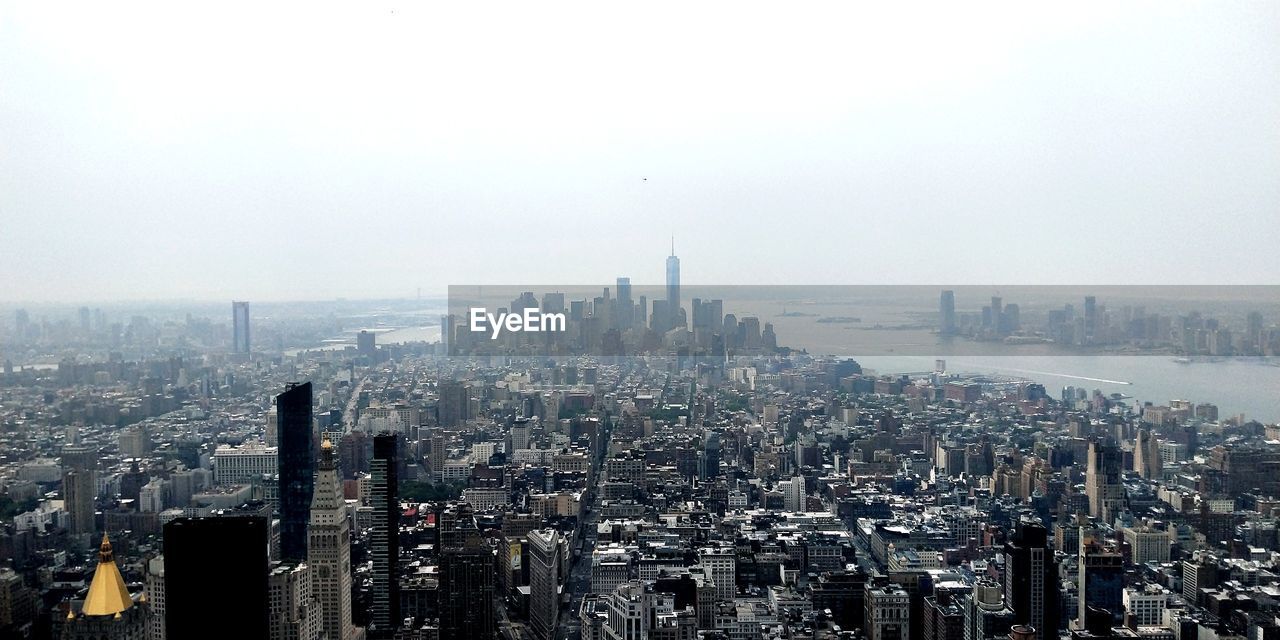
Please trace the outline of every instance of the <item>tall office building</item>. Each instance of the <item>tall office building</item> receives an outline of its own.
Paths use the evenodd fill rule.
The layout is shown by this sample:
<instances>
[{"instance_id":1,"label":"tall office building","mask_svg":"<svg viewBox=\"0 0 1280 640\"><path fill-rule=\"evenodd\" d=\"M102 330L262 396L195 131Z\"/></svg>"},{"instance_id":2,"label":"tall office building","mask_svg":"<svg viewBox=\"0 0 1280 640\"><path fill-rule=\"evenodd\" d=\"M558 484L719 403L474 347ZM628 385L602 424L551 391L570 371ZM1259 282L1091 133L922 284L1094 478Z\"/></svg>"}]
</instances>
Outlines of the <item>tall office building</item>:
<instances>
[{"instance_id":1,"label":"tall office building","mask_svg":"<svg viewBox=\"0 0 1280 640\"><path fill-rule=\"evenodd\" d=\"M395 433L384 432L374 437L373 457L370 464L371 476L370 502L374 514L369 536L369 552L372 562L372 582L368 634L370 638L393 638L401 620L400 608L398 564L400 511L398 497L398 437Z\"/></svg>"},{"instance_id":2,"label":"tall office building","mask_svg":"<svg viewBox=\"0 0 1280 640\"><path fill-rule=\"evenodd\" d=\"M163 542L165 585L165 629L168 638L234 638L238 640L267 640L269 636L268 571L269 528L265 517L237 517L179 518L164 525Z\"/></svg>"},{"instance_id":3,"label":"tall office building","mask_svg":"<svg viewBox=\"0 0 1280 640\"><path fill-rule=\"evenodd\" d=\"M439 383L437 389L438 396L437 405L437 416L439 425L445 427L454 427L466 421L469 417L470 394L466 384L458 381L446 380Z\"/></svg>"},{"instance_id":4,"label":"tall office building","mask_svg":"<svg viewBox=\"0 0 1280 640\"><path fill-rule=\"evenodd\" d=\"M1143 479L1157 479L1161 473L1162 465L1159 443L1154 433L1145 429L1140 429L1137 434L1133 456L1134 471L1138 473Z\"/></svg>"},{"instance_id":5,"label":"tall office building","mask_svg":"<svg viewBox=\"0 0 1280 640\"><path fill-rule=\"evenodd\" d=\"M331 442L327 440L322 443L320 459L311 509L308 533L309 539L307 561L312 574L312 595L318 600L321 634L328 640L351 640L354 636L351 595L352 573L350 554L350 530L343 493L343 485L338 471L334 448Z\"/></svg>"},{"instance_id":6,"label":"tall office building","mask_svg":"<svg viewBox=\"0 0 1280 640\"><path fill-rule=\"evenodd\" d=\"M964 640L986 640L1005 636L1014 624L1014 614L1005 604L1003 591L1000 584L990 579L979 579L973 586L972 592L964 602Z\"/></svg>"},{"instance_id":7,"label":"tall office building","mask_svg":"<svg viewBox=\"0 0 1280 640\"><path fill-rule=\"evenodd\" d=\"M857 565L850 565L851 569L843 571L823 572L818 575L816 582L811 581L813 609L816 610L831 609L833 617L833 621L843 627L851 629L862 628L864 621L865 606L864 601L866 583L869 577L866 571Z\"/></svg>"},{"instance_id":8,"label":"tall office building","mask_svg":"<svg viewBox=\"0 0 1280 640\"><path fill-rule=\"evenodd\" d=\"M444 469L447 458L447 449L445 436L437 430L432 433L429 440L430 448L427 461L431 481L437 483L443 482Z\"/></svg>"},{"instance_id":9,"label":"tall office building","mask_svg":"<svg viewBox=\"0 0 1280 640\"><path fill-rule=\"evenodd\" d=\"M357 335L357 352L361 357L365 358L367 364L375 364L377 359L376 334L363 329Z\"/></svg>"},{"instance_id":10,"label":"tall office building","mask_svg":"<svg viewBox=\"0 0 1280 640\"><path fill-rule=\"evenodd\" d=\"M1182 560L1182 595L1187 602L1202 607L1204 601L1204 597L1200 590L1215 588L1219 583L1221 571L1218 558L1204 549L1192 553L1191 558Z\"/></svg>"},{"instance_id":11,"label":"tall office building","mask_svg":"<svg viewBox=\"0 0 1280 640\"><path fill-rule=\"evenodd\" d=\"M910 612L911 606L911 598L907 591L898 584L890 583L878 586L867 585L864 598L864 632L868 640L905 640L909 638L912 625Z\"/></svg>"},{"instance_id":12,"label":"tall office building","mask_svg":"<svg viewBox=\"0 0 1280 640\"><path fill-rule=\"evenodd\" d=\"M1010 540L1005 545L1005 572L1004 601L1014 612L1014 619L1017 624L1029 625L1035 629L1037 640L1049 640L1057 637L1059 625L1059 596L1058 573L1049 544L1049 538L1045 527L1037 521L1024 519L1018 523Z\"/></svg>"},{"instance_id":13,"label":"tall office building","mask_svg":"<svg viewBox=\"0 0 1280 640\"><path fill-rule=\"evenodd\" d=\"M720 465L723 458L721 434L713 431L707 433L703 447L703 456L700 461L699 476L704 480L720 476Z\"/></svg>"},{"instance_id":14,"label":"tall office building","mask_svg":"<svg viewBox=\"0 0 1280 640\"><path fill-rule=\"evenodd\" d=\"M618 277L616 281L616 325L624 329L629 328L633 325L635 312L632 294L631 282L629 277Z\"/></svg>"},{"instance_id":15,"label":"tall office building","mask_svg":"<svg viewBox=\"0 0 1280 640\"><path fill-rule=\"evenodd\" d=\"M78 535L93 533L96 529L95 512L97 454L93 449L77 443L64 446L62 450L63 492L64 507L68 513L68 529L71 534Z\"/></svg>"},{"instance_id":16,"label":"tall office building","mask_svg":"<svg viewBox=\"0 0 1280 640\"><path fill-rule=\"evenodd\" d=\"M1018 304L1011 303L1005 306L1001 317L1002 327L1002 333L1008 333L1016 332L1021 329L1020 308Z\"/></svg>"},{"instance_id":17,"label":"tall office building","mask_svg":"<svg viewBox=\"0 0 1280 640\"><path fill-rule=\"evenodd\" d=\"M1093 344L1097 337L1098 324L1096 298L1093 296L1087 296L1084 300L1084 344Z\"/></svg>"},{"instance_id":18,"label":"tall office building","mask_svg":"<svg viewBox=\"0 0 1280 640\"><path fill-rule=\"evenodd\" d=\"M1089 514L1110 523L1124 508L1126 497L1122 476L1123 463L1121 453L1118 447L1094 439L1089 443L1086 473L1086 492L1089 502Z\"/></svg>"},{"instance_id":19,"label":"tall office building","mask_svg":"<svg viewBox=\"0 0 1280 640\"><path fill-rule=\"evenodd\" d=\"M320 626L319 609L312 592L312 572L307 563L275 563L270 572L268 580L269 599L270 635L271 640L320 640Z\"/></svg>"},{"instance_id":20,"label":"tall office building","mask_svg":"<svg viewBox=\"0 0 1280 640\"><path fill-rule=\"evenodd\" d=\"M716 598L725 601L732 601L736 594L736 554L732 547L706 547L699 550L698 561L701 566L706 569L715 587Z\"/></svg>"},{"instance_id":21,"label":"tall office building","mask_svg":"<svg viewBox=\"0 0 1280 640\"><path fill-rule=\"evenodd\" d=\"M312 411L312 383L291 384L276 397L278 453L278 482L281 546L281 558L290 561L305 561L307 554L307 524L314 491L315 457L313 442Z\"/></svg>"},{"instance_id":22,"label":"tall office building","mask_svg":"<svg viewBox=\"0 0 1280 640\"><path fill-rule=\"evenodd\" d=\"M940 309L939 332L943 335L952 335L956 333L955 300L953 290L942 290L940 297Z\"/></svg>"},{"instance_id":23,"label":"tall office building","mask_svg":"<svg viewBox=\"0 0 1280 640\"><path fill-rule=\"evenodd\" d=\"M645 640L649 638L656 621L655 595L652 583L636 580L622 583L603 598L608 608L606 617L603 623L603 637L608 640Z\"/></svg>"},{"instance_id":24,"label":"tall office building","mask_svg":"<svg viewBox=\"0 0 1280 640\"><path fill-rule=\"evenodd\" d=\"M168 637L165 628L166 597L164 563L164 558L161 554L152 557L146 561L144 581L144 591L150 612L147 618L146 640L164 640Z\"/></svg>"},{"instance_id":25,"label":"tall office building","mask_svg":"<svg viewBox=\"0 0 1280 640\"><path fill-rule=\"evenodd\" d=\"M1122 605L1124 584L1124 558L1117 550L1105 548L1097 530L1081 530L1078 558L1078 610L1076 620L1077 629L1087 628L1092 618L1108 627L1121 624L1124 610Z\"/></svg>"},{"instance_id":26,"label":"tall office building","mask_svg":"<svg viewBox=\"0 0 1280 640\"><path fill-rule=\"evenodd\" d=\"M250 333L250 320L249 303L245 301L233 301L233 352L248 354L251 346Z\"/></svg>"},{"instance_id":27,"label":"tall office building","mask_svg":"<svg viewBox=\"0 0 1280 640\"><path fill-rule=\"evenodd\" d=\"M991 299L990 309L991 315L991 326L998 334L1003 331L1002 323L1003 311L1002 297L994 296Z\"/></svg>"},{"instance_id":28,"label":"tall office building","mask_svg":"<svg viewBox=\"0 0 1280 640\"><path fill-rule=\"evenodd\" d=\"M529 615L535 638L539 640L550 640L554 637L558 621L560 605L560 568L563 562L563 536L554 529L530 531L527 536L528 545L530 597L529 606Z\"/></svg>"},{"instance_id":29,"label":"tall office building","mask_svg":"<svg viewBox=\"0 0 1280 640\"><path fill-rule=\"evenodd\" d=\"M777 483L777 487L781 492L783 497L784 507L787 511L795 513L806 511L806 490L804 477L797 476L787 480L781 481Z\"/></svg>"},{"instance_id":30,"label":"tall office building","mask_svg":"<svg viewBox=\"0 0 1280 640\"><path fill-rule=\"evenodd\" d=\"M662 330L668 330L675 327L679 321L681 312L680 287L680 260L674 253L674 239L672 245L672 252L666 261L666 308L665 312L668 320Z\"/></svg>"},{"instance_id":31,"label":"tall office building","mask_svg":"<svg viewBox=\"0 0 1280 640\"><path fill-rule=\"evenodd\" d=\"M476 528L474 517L469 514L457 522L447 536L442 536L439 572L439 592L440 638L487 640L495 635L495 625L492 600L495 592L496 573L494 551Z\"/></svg>"}]
</instances>

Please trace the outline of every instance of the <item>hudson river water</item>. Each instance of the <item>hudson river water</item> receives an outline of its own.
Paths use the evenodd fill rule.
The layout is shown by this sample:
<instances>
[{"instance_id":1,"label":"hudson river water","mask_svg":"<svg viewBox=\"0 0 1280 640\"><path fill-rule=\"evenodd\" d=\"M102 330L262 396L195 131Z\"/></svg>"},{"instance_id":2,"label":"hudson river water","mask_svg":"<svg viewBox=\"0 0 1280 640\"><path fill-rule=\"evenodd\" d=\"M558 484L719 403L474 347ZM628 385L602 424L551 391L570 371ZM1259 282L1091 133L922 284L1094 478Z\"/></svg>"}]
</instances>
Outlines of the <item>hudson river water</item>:
<instances>
[{"instance_id":1,"label":"hudson river water","mask_svg":"<svg viewBox=\"0 0 1280 640\"><path fill-rule=\"evenodd\" d=\"M1043 384L1051 395L1059 397L1063 387L1072 386L1100 390L1106 394L1121 393L1132 397L1131 404L1139 405L1146 400L1160 405L1176 399L1217 404L1222 418L1243 413L1247 418L1269 423L1280 421L1280 365L1280 358L1253 358L1207 362L1179 363L1169 356L1043 355L1008 355L1004 356L960 356L945 358L947 369L954 372L994 373L1023 377ZM932 371L935 358L920 356L868 356L854 358L864 367L883 373L900 373Z\"/></svg>"}]
</instances>

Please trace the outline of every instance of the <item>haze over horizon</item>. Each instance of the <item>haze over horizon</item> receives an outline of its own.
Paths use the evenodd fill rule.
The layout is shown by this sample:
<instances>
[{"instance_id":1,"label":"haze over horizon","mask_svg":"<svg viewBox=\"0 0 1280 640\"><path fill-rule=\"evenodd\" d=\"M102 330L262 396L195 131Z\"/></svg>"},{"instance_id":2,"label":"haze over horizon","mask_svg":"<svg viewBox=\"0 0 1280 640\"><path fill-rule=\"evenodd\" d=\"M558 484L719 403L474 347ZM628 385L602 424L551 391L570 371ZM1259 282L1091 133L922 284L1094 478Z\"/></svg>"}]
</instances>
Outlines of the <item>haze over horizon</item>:
<instances>
[{"instance_id":1,"label":"haze over horizon","mask_svg":"<svg viewBox=\"0 0 1280 640\"><path fill-rule=\"evenodd\" d=\"M0 210L0 301L259 300L413 297L460 283L658 281L673 232L686 283L833 284L1031 283L1042 284L1267 284L1280 282L1280 188L1280 5L1272 3L1199 5L1131 4L847 7L831 4L785 13L761 4L649 5L642 9L592 5L514 6L489 14L463 6L242 6L240 12L153 5L79 7L73 16L48 5L11 3L0 8ZM286 35L272 25L296 24Z\"/></svg>"}]
</instances>

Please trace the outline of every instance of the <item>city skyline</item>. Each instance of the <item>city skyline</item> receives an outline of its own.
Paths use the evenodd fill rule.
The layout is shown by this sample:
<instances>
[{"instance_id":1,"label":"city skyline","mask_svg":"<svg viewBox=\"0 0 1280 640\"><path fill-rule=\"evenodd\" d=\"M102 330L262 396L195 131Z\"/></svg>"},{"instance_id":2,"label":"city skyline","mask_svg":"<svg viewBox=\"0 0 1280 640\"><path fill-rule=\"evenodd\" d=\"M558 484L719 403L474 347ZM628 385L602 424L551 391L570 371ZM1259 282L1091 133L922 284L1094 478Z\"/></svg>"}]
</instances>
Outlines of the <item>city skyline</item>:
<instances>
[{"instance_id":1,"label":"city skyline","mask_svg":"<svg viewBox=\"0 0 1280 640\"><path fill-rule=\"evenodd\" d=\"M1280 3L766 3L762 2L467 4L163 4L0 3L0 586L1 640L1280 640L1280 73Z\"/></svg>"},{"instance_id":2,"label":"city skyline","mask_svg":"<svg viewBox=\"0 0 1280 640\"><path fill-rule=\"evenodd\" d=\"M801 636L817 628L825 640L844 640L836 625L884 640L978 640L1125 640L1169 626L1163 612L1184 609L1181 625L1242 590L1223 576L1280 558L1273 521L1280 425L1223 412L1213 396L1145 402L1083 386L1048 387L1042 382L952 371L942 360L926 373L878 373L849 358L763 352L695 362L658 358L509 358L496 362L450 357L427 346L368 344L360 349L245 358L227 337L217 352L187 358L174 356L0 376L4 424L23 426L0 431L14 458L0 466L13 523L0 522L0 536L15 542L36 538L63 550L56 556L22 543L9 545L14 567L1 569L0 631L51 628L55 637L131 640L147 629L158 639L216 628L247 638L394 637L410 630L481 639L527 635L538 640L676 637L740 630L765 620ZM86 559L51 590L29 576L62 557ZM1266 620L1232 618L1222 625L1240 633L1272 628ZM223 615L209 588L236 593L235 615ZM1017 302L987 299L991 325ZM45 621L29 603L37 593L54 605ZM1084 307L1105 318L1108 306L1086 298ZM52 402L52 410L34 419L30 408ZM1247 541L1249 560L1231 556ZM1172 600L1179 579L1186 602Z\"/></svg>"}]
</instances>

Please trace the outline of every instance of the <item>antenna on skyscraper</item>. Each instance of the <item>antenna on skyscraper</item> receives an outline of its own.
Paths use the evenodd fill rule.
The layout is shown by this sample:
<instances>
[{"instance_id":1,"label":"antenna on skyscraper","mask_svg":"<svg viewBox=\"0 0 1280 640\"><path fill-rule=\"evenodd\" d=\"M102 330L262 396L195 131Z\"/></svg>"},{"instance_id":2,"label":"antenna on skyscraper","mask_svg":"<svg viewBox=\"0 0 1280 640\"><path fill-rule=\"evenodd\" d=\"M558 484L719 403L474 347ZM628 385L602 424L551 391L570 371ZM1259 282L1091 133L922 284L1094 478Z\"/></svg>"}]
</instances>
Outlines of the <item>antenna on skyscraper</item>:
<instances>
[{"instance_id":1,"label":"antenna on skyscraper","mask_svg":"<svg viewBox=\"0 0 1280 640\"><path fill-rule=\"evenodd\" d=\"M671 255L674 256L674 234L672 234L671 239Z\"/></svg>"}]
</instances>

